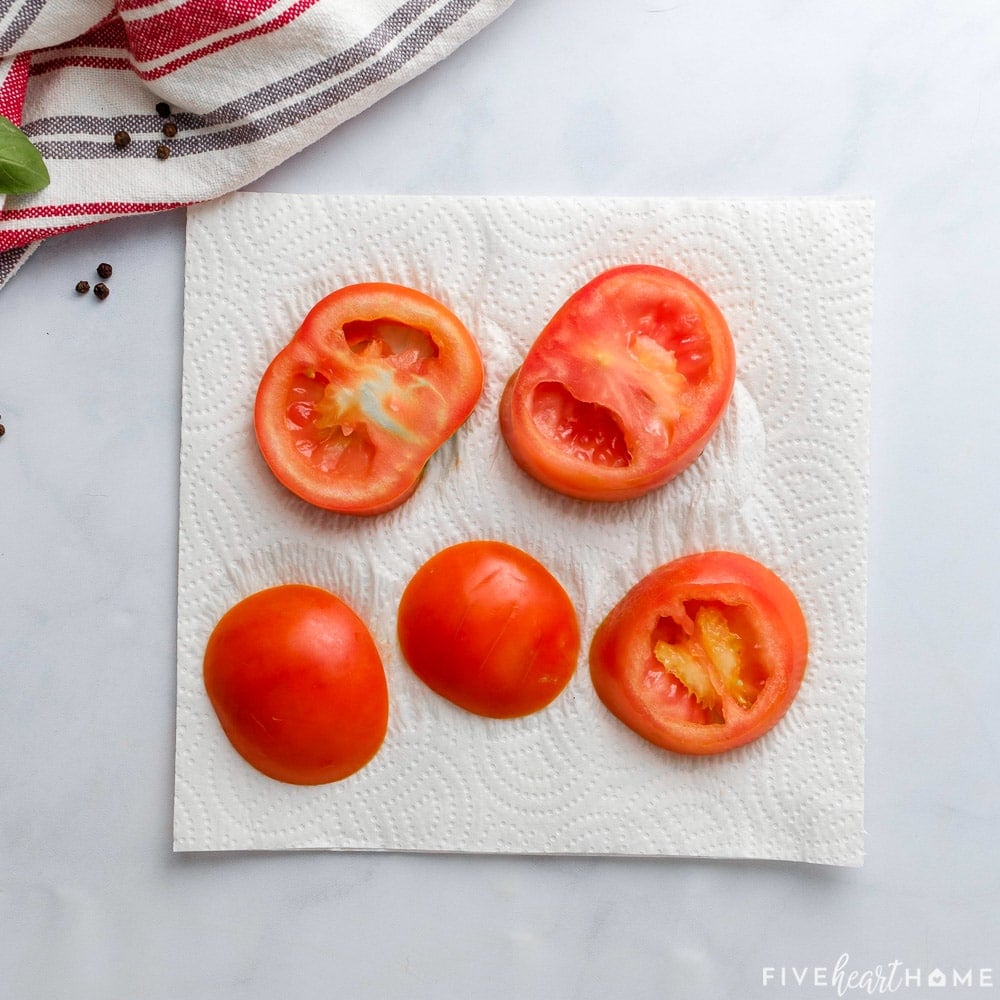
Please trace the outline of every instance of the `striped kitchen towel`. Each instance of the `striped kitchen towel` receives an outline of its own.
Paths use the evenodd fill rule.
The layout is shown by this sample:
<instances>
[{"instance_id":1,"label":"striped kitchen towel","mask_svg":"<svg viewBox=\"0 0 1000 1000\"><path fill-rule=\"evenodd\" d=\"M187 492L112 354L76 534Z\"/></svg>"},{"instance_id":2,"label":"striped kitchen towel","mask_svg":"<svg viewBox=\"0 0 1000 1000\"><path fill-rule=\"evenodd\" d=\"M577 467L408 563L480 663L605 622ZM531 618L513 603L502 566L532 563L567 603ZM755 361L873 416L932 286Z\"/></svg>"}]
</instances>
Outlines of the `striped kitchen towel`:
<instances>
[{"instance_id":1,"label":"striped kitchen towel","mask_svg":"<svg viewBox=\"0 0 1000 1000\"><path fill-rule=\"evenodd\" d=\"M169 209L219 196L250 182L450 53L509 6L511 0L119 0L0 0L0 113L22 127L43 156L52 179L48 187L34 195L0 197L0 288L41 239L118 216Z\"/></svg>"}]
</instances>

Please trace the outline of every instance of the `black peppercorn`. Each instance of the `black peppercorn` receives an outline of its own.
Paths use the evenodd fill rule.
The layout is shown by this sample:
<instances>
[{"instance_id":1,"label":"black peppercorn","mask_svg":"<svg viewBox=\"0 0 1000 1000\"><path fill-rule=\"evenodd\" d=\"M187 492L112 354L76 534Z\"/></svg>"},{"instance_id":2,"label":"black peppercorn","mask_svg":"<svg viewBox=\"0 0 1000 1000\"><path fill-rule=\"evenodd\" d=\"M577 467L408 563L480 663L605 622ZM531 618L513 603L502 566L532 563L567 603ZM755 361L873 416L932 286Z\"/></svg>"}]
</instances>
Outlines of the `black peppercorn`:
<instances>
[{"instance_id":1,"label":"black peppercorn","mask_svg":"<svg viewBox=\"0 0 1000 1000\"><path fill-rule=\"evenodd\" d=\"M155 109L157 113L160 117L165 118L169 116L171 112L170 105L165 102L160 102L156 104Z\"/></svg>"},{"instance_id":2,"label":"black peppercorn","mask_svg":"<svg viewBox=\"0 0 1000 1000\"><path fill-rule=\"evenodd\" d=\"M107 285L101 282L94 286L94 295L100 300L104 300L109 296L110 291Z\"/></svg>"},{"instance_id":3,"label":"black peppercorn","mask_svg":"<svg viewBox=\"0 0 1000 1000\"><path fill-rule=\"evenodd\" d=\"M115 132L114 137L114 143L117 148L125 148L131 143L131 135L126 131L120 130Z\"/></svg>"},{"instance_id":4,"label":"black peppercorn","mask_svg":"<svg viewBox=\"0 0 1000 1000\"><path fill-rule=\"evenodd\" d=\"M167 122L162 126L162 131L165 136L169 138L172 138L176 136L178 132L178 126L173 122Z\"/></svg>"},{"instance_id":5,"label":"black peppercorn","mask_svg":"<svg viewBox=\"0 0 1000 1000\"><path fill-rule=\"evenodd\" d=\"M88 281L84 280L80 280L75 287L76 292L80 294L86 294L90 289L90 285Z\"/></svg>"},{"instance_id":6,"label":"black peppercorn","mask_svg":"<svg viewBox=\"0 0 1000 1000\"><path fill-rule=\"evenodd\" d=\"M170 151L169 147L163 144L159 144L156 149L156 155L159 160L166 160L170 155Z\"/></svg>"},{"instance_id":7,"label":"black peppercorn","mask_svg":"<svg viewBox=\"0 0 1000 1000\"><path fill-rule=\"evenodd\" d=\"M97 273L101 278L106 279L111 277L113 270L111 264L102 262L97 267Z\"/></svg>"}]
</instances>

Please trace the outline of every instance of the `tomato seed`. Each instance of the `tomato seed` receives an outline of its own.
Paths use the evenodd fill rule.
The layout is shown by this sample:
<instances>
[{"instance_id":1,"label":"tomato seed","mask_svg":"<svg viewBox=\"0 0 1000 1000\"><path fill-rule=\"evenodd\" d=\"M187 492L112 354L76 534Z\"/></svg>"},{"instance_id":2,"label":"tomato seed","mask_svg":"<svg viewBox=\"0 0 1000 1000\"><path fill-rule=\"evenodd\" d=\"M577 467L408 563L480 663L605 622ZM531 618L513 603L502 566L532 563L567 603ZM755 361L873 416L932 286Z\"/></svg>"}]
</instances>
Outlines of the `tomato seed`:
<instances>
[{"instance_id":1,"label":"tomato seed","mask_svg":"<svg viewBox=\"0 0 1000 1000\"><path fill-rule=\"evenodd\" d=\"M109 263L101 262L97 268L97 273L101 278L106 279L111 277L113 269Z\"/></svg>"},{"instance_id":2,"label":"tomato seed","mask_svg":"<svg viewBox=\"0 0 1000 1000\"><path fill-rule=\"evenodd\" d=\"M80 294L86 294L90 289L90 285L88 281L84 280L80 280L75 287L76 292Z\"/></svg>"},{"instance_id":3,"label":"tomato seed","mask_svg":"<svg viewBox=\"0 0 1000 1000\"><path fill-rule=\"evenodd\" d=\"M94 294L98 299L102 301L108 297L110 293L108 286L102 282L100 282L93 287Z\"/></svg>"}]
</instances>

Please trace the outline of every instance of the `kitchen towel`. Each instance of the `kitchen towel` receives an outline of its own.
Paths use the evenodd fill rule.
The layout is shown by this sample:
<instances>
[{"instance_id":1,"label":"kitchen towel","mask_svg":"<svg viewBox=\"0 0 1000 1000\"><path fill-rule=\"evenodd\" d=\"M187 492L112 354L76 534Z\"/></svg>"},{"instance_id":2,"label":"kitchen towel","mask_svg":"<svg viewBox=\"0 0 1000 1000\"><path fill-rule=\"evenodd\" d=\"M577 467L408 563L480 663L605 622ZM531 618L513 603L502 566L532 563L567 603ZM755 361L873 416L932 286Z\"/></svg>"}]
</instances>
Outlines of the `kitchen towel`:
<instances>
[{"instance_id":1,"label":"kitchen towel","mask_svg":"<svg viewBox=\"0 0 1000 1000\"><path fill-rule=\"evenodd\" d=\"M44 156L52 182L36 195L0 198L0 288L15 272L38 242L52 235L119 216L169 209L219 196L247 184L446 56L509 6L514 0L252 0L240 3L201 0L0 0L0 113L21 127Z\"/></svg>"},{"instance_id":2,"label":"kitchen towel","mask_svg":"<svg viewBox=\"0 0 1000 1000\"><path fill-rule=\"evenodd\" d=\"M766 858L856 866L863 858L863 798L867 440L873 212L865 200L676 200L649 198L337 197L237 194L188 209L180 492L177 724L174 847L179 851L290 848ZM716 300L731 327L737 351L737 384L726 417L702 456L676 480L636 501L587 504L552 493L517 469L499 433L496 408L505 382L545 323L571 293L605 268L638 261L670 267L697 281ZM260 375L315 301L339 286L370 279L419 287L448 305L469 327L485 356L485 393L468 421L430 461L417 491L402 507L374 518L348 517L312 508L279 485L258 454L251 410ZM646 743L610 715L593 692L585 657L594 628L628 588L656 566L687 553L715 547L742 551L776 570L797 593L809 624L812 651L802 688L786 716L763 738L735 751L706 759L675 755ZM316 787L290 787L257 774L228 745L203 688L200 663L210 631L227 608L255 590L291 581L320 585L342 596L369 625L385 663L390 689L390 729L381 751L365 769L340 783ZM578 608L583 642L576 675L553 705L524 719L490 720L468 714L425 688L401 658L395 635L396 610L404 585L427 558L451 543L476 538L502 539L536 556L562 583Z\"/></svg>"}]
</instances>

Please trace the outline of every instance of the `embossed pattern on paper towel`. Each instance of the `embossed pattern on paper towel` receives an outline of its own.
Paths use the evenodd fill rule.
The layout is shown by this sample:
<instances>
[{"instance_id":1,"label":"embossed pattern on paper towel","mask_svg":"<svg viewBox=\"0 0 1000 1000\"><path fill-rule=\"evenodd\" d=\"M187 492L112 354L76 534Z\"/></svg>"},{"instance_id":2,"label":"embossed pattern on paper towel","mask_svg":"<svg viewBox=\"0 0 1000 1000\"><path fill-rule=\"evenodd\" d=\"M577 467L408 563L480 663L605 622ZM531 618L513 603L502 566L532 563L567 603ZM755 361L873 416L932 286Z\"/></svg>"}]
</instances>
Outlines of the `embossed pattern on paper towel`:
<instances>
[{"instance_id":1,"label":"embossed pattern on paper towel","mask_svg":"<svg viewBox=\"0 0 1000 1000\"><path fill-rule=\"evenodd\" d=\"M320 848L766 857L857 864L862 850L865 529L872 207L863 201L344 197L237 195L189 212L185 329L178 598L178 694L175 835L176 849ZM699 462L663 489L624 505L583 504L547 491L515 468L498 432L495 410L505 382L542 326L569 294L607 266L646 261L677 269L705 287L726 314L737 344L738 381L728 416ZM448 304L469 326L483 351L488 376L483 398L466 425L432 460L414 497L399 509L373 519L343 517L311 508L280 487L257 455L250 412L259 375L316 300L337 286L365 279L416 286ZM585 660L588 639L604 614L641 575L681 553L719 547L744 551L776 569L798 593L811 628L812 652L805 682L787 717L763 740L718 758L688 759L649 746L610 717L592 692ZM316 788L285 787L254 772L228 747L201 686L201 657L208 633L227 607L255 589L293 580L323 585L343 596L369 623L386 663L391 693L389 734L381 752L367 769L339 784ZM401 660L395 640L395 612L403 587L422 561L447 544L478 536L504 539L536 555L562 580L578 608L584 642L579 668L565 693L548 709L524 720L498 721L469 716L424 688Z\"/></svg>"}]
</instances>

